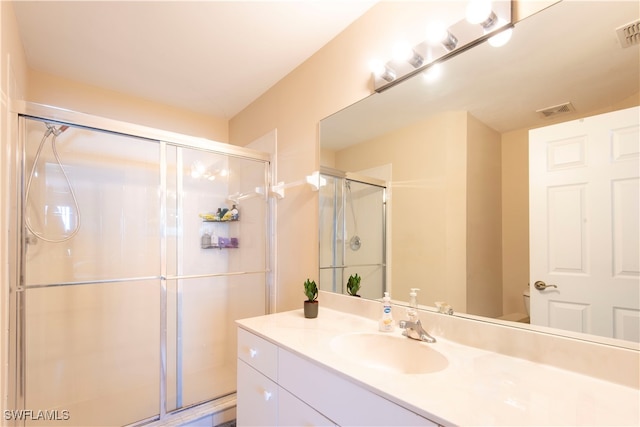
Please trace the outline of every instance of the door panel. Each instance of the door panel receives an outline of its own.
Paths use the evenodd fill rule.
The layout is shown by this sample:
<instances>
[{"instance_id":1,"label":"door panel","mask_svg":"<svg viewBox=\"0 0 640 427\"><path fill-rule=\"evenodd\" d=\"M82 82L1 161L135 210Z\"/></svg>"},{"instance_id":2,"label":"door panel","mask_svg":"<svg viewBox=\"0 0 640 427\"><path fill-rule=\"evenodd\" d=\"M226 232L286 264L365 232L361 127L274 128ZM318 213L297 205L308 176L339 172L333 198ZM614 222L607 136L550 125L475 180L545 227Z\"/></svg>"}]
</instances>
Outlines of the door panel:
<instances>
[{"instance_id":1,"label":"door panel","mask_svg":"<svg viewBox=\"0 0 640 427\"><path fill-rule=\"evenodd\" d=\"M640 182L639 178L640 140L640 107L628 109L550 126L530 131L530 228L531 286L538 280L554 286L541 290L531 287L531 322L535 324L634 341L640 341Z\"/></svg>"}]
</instances>

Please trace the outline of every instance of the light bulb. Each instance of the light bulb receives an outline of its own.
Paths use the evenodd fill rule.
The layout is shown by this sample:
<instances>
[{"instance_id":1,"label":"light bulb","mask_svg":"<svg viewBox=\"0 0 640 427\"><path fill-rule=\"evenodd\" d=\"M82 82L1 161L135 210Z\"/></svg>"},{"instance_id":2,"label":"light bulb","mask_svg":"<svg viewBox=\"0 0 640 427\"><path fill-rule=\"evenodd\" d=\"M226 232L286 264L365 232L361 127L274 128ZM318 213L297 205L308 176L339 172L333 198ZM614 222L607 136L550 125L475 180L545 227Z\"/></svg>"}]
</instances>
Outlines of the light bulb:
<instances>
[{"instance_id":1,"label":"light bulb","mask_svg":"<svg viewBox=\"0 0 640 427\"><path fill-rule=\"evenodd\" d=\"M491 1L487 0L471 0L467 6L466 11L466 19L469 23L474 24L480 24L484 22L491 16L492 10L492 6Z\"/></svg>"},{"instance_id":2,"label":"light bulb","mask_svg":"<svg viewBox=\"0 0 640 427\"><path fill-rule=\"evenodd\" d=\"M508 43L512 35L512 28L509 28L489 38L488 41L489 44L494 47L499 47L503 46Z\"/></svg>"},{"instance_id":3,"label":"light bulb","mask_svg":"<svg viewBox=\"0 0 640 427\"><path fill-rule=\"evenodd\" d=\"M435 21L428 24L426 30L426 41L431 45L437 45L447 38L448 32L446 27L444 23Z\"/></svg>"},{"instance_id":4,"label":"light bulb","mask_svg":"<svg viewBox=\"0 0 640 427\"><path fill-rule=\"evenodd\" d=\"M380 60L375 59L377 60L374 60L370 61L369 66L370 69L373 74L379 77L380 76L385 73L385 67L384 63Z\"/></svg>"},{"instance_id":5,"label":"light bulb","mask_svg":"<svg viewBox=\"0 0 640 427\"><path fill-rule=\"evenodd\" d=\"M394 47L392 53L393 59L397 61L406 61L412 58L414 54L413 48L406 42L398 42Z\"/></svg>"},{"instance_id":6,"label":"light bulb","mask_svg":"<svg viewBox=\"0 0 640 427\"><path fill-rule=\"evenodd\" d=\"M442 44L447 50L451 51L455 49L459 40L452 34L448 30L445 25L441 22L431 22L427 27L426 36L426 40L428 44L435 45Z\"/></svg>"},{"instance_id":7,"label":"light bulb","mask_svg":"<svg viewBox=\"0 0 640 427\"><path fill-rule=\"evenodd\" d=\"M379 60L372 60L369 64L370 69L376 78L381 78L389 82L394 81L396 76L395 72Z\"/></svg>"}]
</instances>

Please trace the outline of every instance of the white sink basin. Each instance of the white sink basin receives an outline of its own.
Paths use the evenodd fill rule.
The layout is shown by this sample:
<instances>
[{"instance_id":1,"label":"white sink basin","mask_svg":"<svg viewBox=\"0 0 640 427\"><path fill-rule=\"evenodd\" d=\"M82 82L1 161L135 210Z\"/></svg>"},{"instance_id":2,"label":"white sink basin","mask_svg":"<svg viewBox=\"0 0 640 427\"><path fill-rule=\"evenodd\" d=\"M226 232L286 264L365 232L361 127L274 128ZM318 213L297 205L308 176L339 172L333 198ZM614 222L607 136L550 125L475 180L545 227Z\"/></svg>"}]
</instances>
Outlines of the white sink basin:
<instances>
[{"instance_id":1,"label":"white sink basin","mask_svg":"<svg viewBox=\"0 0 640 427\"><path fill-rule=\"evenodd\" d=\"M365 366L393 373L410 374L419 374L432 373L445 369L448 365L447 358L431 347L438 344L429 344L401 336L370 333L354 333L337 336L331 342L331 349L339 355L355 363Z\"/></svg>"}]
</instances>

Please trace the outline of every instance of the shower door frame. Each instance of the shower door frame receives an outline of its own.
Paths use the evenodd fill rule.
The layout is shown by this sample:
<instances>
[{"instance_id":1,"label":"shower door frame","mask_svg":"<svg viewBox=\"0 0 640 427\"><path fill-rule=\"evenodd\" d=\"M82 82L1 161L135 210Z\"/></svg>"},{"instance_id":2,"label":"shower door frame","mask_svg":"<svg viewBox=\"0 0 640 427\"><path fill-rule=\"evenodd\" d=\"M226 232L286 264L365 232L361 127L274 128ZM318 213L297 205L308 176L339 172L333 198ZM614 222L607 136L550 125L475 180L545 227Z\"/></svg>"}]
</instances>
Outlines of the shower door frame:
<instances>
[{"instance_id":1,"label":"shower door frame","mask_svg":"<svg viewBox=\"0 0 640 427\"><path fill-rule=\"evenodd\" d=\"M172 280L188 279L196 276L167 275L167 201L166 197L167 181L167 146L197 150L242 159L263 162L265 166L265 185L270 188L272 180L272 157L268 154L247 148L205 139L100 117L49 106L21 101L14 101L11 106L16 131L17 143L14 147L10 167L14 181L10 183L9 247L13 249L9 261L9 368L8 390L7 397L8 409L24 409L26 396L25 291L29 288L69 285L84 285L84 282L25 287L26 252L24 222L25 194L25 134L26 120L31 119L62 125L69 125L95 131L143 139L158 143L161 193L159 217L161 221L160 240L160 276L136 278L132 280L160 280L160 347L159 351L160 367L159 414L135 421L131 425L140 425L163 419L172 414L177 413L206 402L197 403L167 411L167 281ZM265 207L264 228L267 238L265 244L265 270L203 274L197 276L208 277L229 276L251 274L264 274L264 314L271 313L271 298L274 270L273 246L269 237L273 226L273 205L265 195ZM91 284L131 281L132 279L93 280ZM211 402L227 396L217 396ZM18 425L18 419L13 424Z\"/></svg>"}]
</instances>

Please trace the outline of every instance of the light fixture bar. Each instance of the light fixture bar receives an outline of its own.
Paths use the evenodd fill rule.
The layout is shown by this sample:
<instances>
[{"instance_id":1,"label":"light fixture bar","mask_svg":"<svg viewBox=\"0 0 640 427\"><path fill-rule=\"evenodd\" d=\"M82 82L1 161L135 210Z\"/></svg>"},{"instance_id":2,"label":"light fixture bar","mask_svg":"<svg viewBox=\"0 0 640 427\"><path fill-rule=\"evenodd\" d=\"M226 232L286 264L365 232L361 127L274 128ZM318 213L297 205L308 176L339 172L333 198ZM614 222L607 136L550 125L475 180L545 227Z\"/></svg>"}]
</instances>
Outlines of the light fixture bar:
<instances>
[{"instance_id":1,"label":"light fixture bar","mask_svg":"<svg viewBox=\"0 0 640 427\"><path fill-rule=\"evenodd\" d=\"M373 73L374 79L374 88L376 92L381 92L423 71L436 61L441 62L470 48L483 42L501 32L513 27L511 0L498 0L492 2L490 15L484 21L474 24L470 23L464 18L446 29L448 35L437 45L425 41L413 47L413 55L404 61L391 60L379 67L377 72Z\"/></svg>"}]
</instances>

